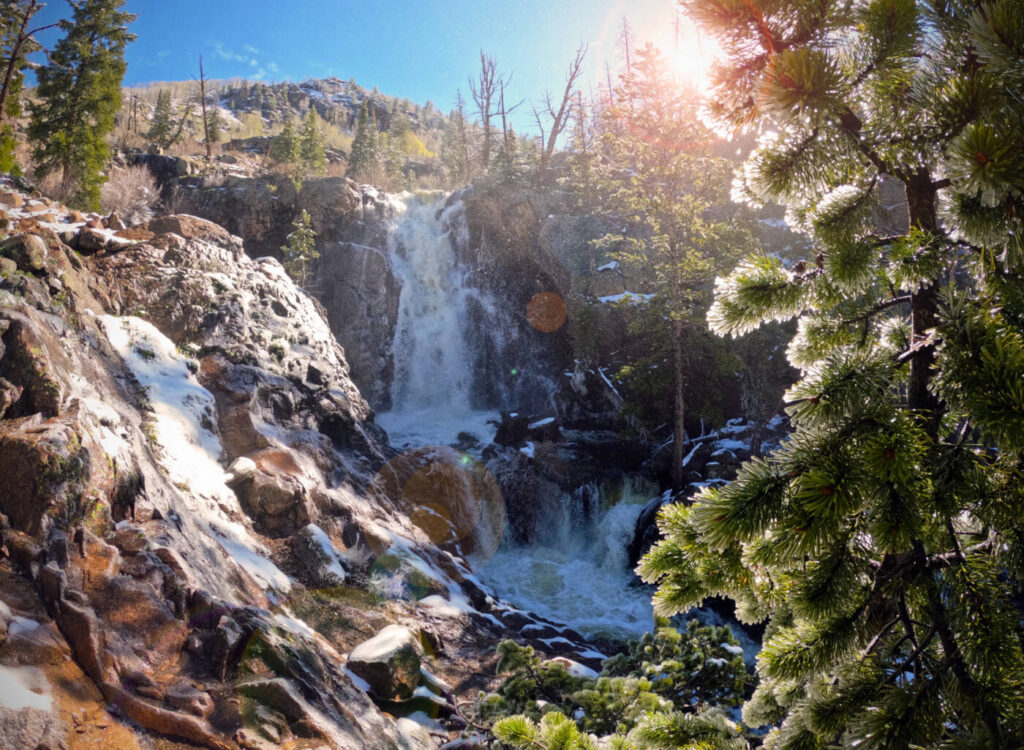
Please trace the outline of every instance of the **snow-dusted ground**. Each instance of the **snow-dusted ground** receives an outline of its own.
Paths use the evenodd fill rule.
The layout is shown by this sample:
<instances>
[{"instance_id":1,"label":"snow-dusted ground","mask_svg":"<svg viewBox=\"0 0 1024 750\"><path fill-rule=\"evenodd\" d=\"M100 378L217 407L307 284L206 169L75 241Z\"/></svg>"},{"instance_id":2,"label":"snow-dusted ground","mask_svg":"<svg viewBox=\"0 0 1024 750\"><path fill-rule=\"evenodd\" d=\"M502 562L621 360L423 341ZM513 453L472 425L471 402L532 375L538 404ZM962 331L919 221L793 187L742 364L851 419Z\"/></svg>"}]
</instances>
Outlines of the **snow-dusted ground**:
<instances>
[{"instance_id":1,"label":"snow-dusted ground","mask_svg":"<svg viewBox=\"0 0 1024 750\"><path fill-rule=\"evenodd\" d=\"M0 707L13 710L19 710L29 708L50 712L52 706L52 695L50 686L42 670L36 667L13 667L0 665Z\"/></svg>"}]
</instances>

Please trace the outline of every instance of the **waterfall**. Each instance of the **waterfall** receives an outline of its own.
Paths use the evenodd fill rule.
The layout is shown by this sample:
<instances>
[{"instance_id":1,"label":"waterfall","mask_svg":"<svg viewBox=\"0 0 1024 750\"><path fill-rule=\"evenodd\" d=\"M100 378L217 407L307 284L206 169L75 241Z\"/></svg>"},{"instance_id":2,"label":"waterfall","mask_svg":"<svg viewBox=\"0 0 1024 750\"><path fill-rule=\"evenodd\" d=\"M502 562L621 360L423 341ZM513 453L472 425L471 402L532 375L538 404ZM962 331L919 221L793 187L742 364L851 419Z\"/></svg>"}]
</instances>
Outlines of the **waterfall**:
<instances>
[{"instance_id":1,"label":"waterfall","mask_svg":"<svg viewBox=\"0 0 1024 750\"><path fill-rule=\"evenodd\" d=\"M404 194L388 198L394 218L388 232L387 259L401 289L392 347L394 374L391 386L392 409L377 416L395 444L412 456L424 446L456 444L461 433L469 433L483 444L491 442L495 429L486 421L497 417L499 408L533 413L548 408L553 381L544 369L543 335L527 326L522 312L482 287L479 263L475 263L463 204L456 196ZM624 477L620 484L590 482L564 494L539 510L536 539L528 546L515 546L507 533L495 555L493 544L483 545L488 554L469 556L479 578L499 595L518 606L571 625L585 634L613 637L635 636L651 629L653 618L649 591L634 586L626 552L644 503L658 491L639 477ZM428 482L432 507L438 503L454 516L464 516L467 497L444 497L446 484Z\"/></svg>"},{"instance_id":2,"label":"waterfall","mask_svg":"<svg viewBox=\"0 0 1024 750\"><path fill-rule=\"evenodd\" d=\"M589 483L562 495L560 502L543 520L537 540L526 546L514 546L508 540L478 573L480 579L516 605L556 621L566 622L588 637L622 638L639 636L653 627L653 614L650 591L634 585L634 576L629 567L627 549L645 502L655 489L642 480L628 479L620 492L610 492L612 488Z\"/></svg>"},{"instance_id":3,"label":"waterfall","mask_svg":"<svg viewBox=\"0 0 1024 750\"><path fill-rule=\"evenodd\" d=\"M467 284L468 270L457 262L456 247L468 243L468 231L462 202L435 195L419 196L404 194L393 198L395 220L388 234L388 260L401 288L392 349L394 375L391 387L392 409L378 417L397 445L454 444L459 433L467 433L486 444L495 432L486 420L495 418L495 411L473 401L475 380L488 374L477 372L472 327L474 309L495 307L482 291Z\"/></svg>"}]
</instances>

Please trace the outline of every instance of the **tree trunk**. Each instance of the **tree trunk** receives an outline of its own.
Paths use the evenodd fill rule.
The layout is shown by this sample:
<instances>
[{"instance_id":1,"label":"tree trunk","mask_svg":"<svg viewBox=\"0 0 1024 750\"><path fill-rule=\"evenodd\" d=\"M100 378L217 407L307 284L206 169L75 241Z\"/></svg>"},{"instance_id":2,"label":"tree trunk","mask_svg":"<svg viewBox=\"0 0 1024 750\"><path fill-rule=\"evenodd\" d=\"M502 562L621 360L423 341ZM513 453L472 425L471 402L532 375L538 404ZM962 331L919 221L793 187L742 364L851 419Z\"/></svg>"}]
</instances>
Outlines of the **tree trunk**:
<instances>
[{"instance_id":1,"label":"tree trunk","mask_svg":"<svg viewBox=\"0 0 1024 750\"><path fill-rule=\"evenodd\" d=\"M29 21L39 8L38 0L34 0L25 11L20 28L12 46L5 71L2 86L0 90L0 125L5 121L7 104L15 72L18 67L21 56L21 49L32 35L26 32Z\"/></svg>"},{"instance_id":2,"label":"tree trunk","mask_svg":"<svg viewBox=\"0 0 1024 750\"><path fill-rule=\"evenodd\" d=\"M910 409L925 419L925 428L934 440L937 436L941 413L939 399L929 390L930 382L933 376L936 357L934 345L920 347L910 359L910 377L908 391L908 402ZM906 183L906 193L910 226L932 234L937 228L936 201L936 191L928 170L920 167ZM911 314L912 346L917 347L937 323L939 287L940 279L936 280L915 292L911 298Z\"/></svg>"},{"instance_id":3,"label":"tree trunk","mask_svg":"<svg viewBox=\"0 0 1024 750\"><path fill-rule=\"evenodd\" d=\"M682 464L685 453L685 400L684 396L685 380L685 363L682 334L683 330L682 321L677 319L673 321L673 361L674 383L673 452L673 462L671 475L672 489L678 492L684 487L685 481L684 468Z\"/></svg>"},{"instance_id":4,"label":"tree trunk","mask_svg":"<svg viewBox=\"0 0 1024 750\"><path fill-rule=\"evenodd\" d=\"M201 54L199 59L200 85L200 90L201 94L200 98L202 111L202 115L206 155L208 161L212 160L212 148L210 140L206 102L205 87L205 79L202 58Z\"/></svg>"}]
</instances>

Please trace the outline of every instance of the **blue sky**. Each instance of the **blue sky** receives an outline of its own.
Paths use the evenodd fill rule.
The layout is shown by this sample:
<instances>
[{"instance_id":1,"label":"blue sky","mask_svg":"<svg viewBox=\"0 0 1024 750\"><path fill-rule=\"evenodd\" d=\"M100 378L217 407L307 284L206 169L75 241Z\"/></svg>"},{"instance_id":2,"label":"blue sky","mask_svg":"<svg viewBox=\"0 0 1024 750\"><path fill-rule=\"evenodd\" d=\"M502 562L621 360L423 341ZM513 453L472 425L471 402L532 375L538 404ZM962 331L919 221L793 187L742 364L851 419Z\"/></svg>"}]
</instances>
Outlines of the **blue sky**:
<instances>
[{"instance_id":1,"label":"blue sky","mask_svg":"<svg viewBox=\"0 0 1024 750\"><path fill-rule=\"evenodd\" d=\"M673 43L673 0L416 0L127 0L123 9L139 16L130 28L139 38L128 48L125 84L134 85L153 81L185 80L198 75L198 58L202 53L207 78L245 77L273 81L327 77L354 78L361 85L420 103L430 100L443 109L451 109L458 88L468 100L467 78L477 70L481 48L496 59L500 71L513 75L506 100L539 99L547 88L557 93L564 84L565 69L580 41L589 43L585 86L595 86L602 79L606 59L617 67L616 39L623 16L627 17L637 37L670 49ZM65 2L53 0L38 18L45 24L68 9ZM517 121L529 121L528 101ZM43 38L51 45L55 38L49 34Z\"/></svg>"}]
</instances>

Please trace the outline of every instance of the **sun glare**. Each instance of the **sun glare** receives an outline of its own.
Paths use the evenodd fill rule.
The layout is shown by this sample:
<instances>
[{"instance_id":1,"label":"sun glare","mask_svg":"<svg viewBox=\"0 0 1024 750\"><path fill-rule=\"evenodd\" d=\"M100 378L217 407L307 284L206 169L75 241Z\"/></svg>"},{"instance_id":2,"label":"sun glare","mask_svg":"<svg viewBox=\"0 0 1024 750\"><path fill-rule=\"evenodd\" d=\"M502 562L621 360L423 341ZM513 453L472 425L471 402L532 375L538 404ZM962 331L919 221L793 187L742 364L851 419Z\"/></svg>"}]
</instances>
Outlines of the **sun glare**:
<instances>
[{"instance_id":1,"label":"sun glare","mask_svg":"<svg viewBox=\"0 0 1024 750\"><path fill-rule=\"evenodd\" d=\"M708 70L715 56L715 45L688 19L680 16L678 26L669 30L670 43L665 46L674 72L681 83L700 89L706 88Z\"/></svg>"}]
</instances>

